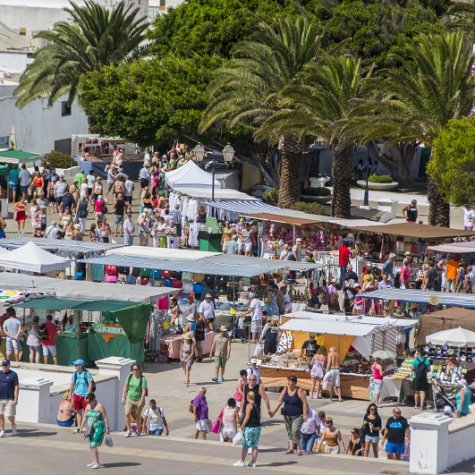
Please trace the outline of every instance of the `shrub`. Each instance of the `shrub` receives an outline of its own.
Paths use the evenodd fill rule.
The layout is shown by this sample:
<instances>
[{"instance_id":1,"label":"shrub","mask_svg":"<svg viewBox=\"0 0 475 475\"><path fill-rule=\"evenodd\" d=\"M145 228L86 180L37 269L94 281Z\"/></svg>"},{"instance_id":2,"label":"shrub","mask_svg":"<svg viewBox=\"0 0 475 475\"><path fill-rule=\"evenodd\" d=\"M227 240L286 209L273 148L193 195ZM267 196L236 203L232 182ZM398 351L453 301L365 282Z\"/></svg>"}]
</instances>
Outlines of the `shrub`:
<instances>
[{"instance_id":1,"label":"shrub","mask_svg":"<svg viewBox=\"0 0 475 475\"><path fill-rule=\"evenodd\" d=\"M302 192L303 195L316 196L330 196L332 191L328 188L324 187L309 187L303 189Z\"/></svg>"},{"instance_id":2,"label":"shrub","mask_svg":"<svg viewBox=\"0 0 475 475\"><path fill-rule=\"evenodd\" d=\"M369 182L374 183L389 183L393 182L393 180L391 176L389 175L371 175L368 179Z\"/></svg>"},{"instance_id":3,"label":"shrub","mask_svg":"<svg viewBox=\"0 0 475 475\"><path fill-rule=\"evenodd\" d=\"M275 188L270 191L264 192L262 198L263 202L272 205L276 206L278 202L278 192L279 192L278 188Z\"/></svg>"},{"instance_id":4,"label":"shrub","mask_svg":"<svg viewBox=\"0 0 475 475\"><path fill-rule=\"evenodd\" d=\"M43 167L49 162L53 168L68 168L74 165L75 163L73 159L70 156L58 151L52 150L52 151L44 155L42 162Z\"/></svg>"},{"instance_id":5,"label":"shrub","mask_svg":"<svg viewBox=\"0 0 475 475\"><path fill-rule=\"evenodd\" d=\"M318 203L300 201L296 201L290 208L296 210L311 214L323 214L325 209L324 206Z\"/></svg>"}]
</instances>

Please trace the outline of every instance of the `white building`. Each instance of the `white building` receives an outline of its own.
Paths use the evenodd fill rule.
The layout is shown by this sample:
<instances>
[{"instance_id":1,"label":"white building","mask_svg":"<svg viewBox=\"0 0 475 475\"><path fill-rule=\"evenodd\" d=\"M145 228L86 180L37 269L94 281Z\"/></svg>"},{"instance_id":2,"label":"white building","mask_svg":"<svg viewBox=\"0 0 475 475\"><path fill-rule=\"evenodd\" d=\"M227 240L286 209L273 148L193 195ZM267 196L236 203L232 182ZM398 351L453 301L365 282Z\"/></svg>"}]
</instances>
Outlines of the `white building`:
<instances>
[{"instance_id":1,"label":"white building","mask_svg":"<svg viewBox=\"0 0 475 475\"><path fill-rule=\"evenodd\" d=\"M149 17L152 21L158 16L167 12L169 8L175 8L186 0L149 0Z\"/></svg>"},{"instance_id":2,"label":"white building","mask_svg":"<svg viewBox=\"0 0 475 475\"><path fill-rule=\"evenodd\" d=\"M22 35L32 36L37 32L41 30L50 29L57 21L72 21L71 17L63 8L70 8L69 0L0 0L0 20L9 27ZM127 4L132 4L140 8L139 15L143 16L148 16L149 8L149 0L126 0ZM109 8L114 6L121 0L95 0L97 3ZM83 0L72 0L78 5L84 5Z\"/></svg>"}]
</instances>

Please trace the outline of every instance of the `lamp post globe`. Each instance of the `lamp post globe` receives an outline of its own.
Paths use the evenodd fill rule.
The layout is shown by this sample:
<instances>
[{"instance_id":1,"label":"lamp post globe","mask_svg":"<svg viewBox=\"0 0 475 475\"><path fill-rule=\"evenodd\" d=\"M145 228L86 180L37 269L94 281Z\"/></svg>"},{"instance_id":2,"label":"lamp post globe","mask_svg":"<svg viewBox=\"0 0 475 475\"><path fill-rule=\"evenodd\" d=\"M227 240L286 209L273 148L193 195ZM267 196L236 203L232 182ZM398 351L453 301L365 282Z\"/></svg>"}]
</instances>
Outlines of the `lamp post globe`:
<instances>
[{"instance_id":1,"label":"lamp post globe","mask_svg":"<svg viewBox=\"0 0 475 475\"><path fill-rule=\"evenodd\" d=\"M193 150L196 161L201 162L206 154L204 146L200 143L198 143Z\"/></svg>"},{"instance_id":2,"label":"lamp post globe","mask_svg":"<svg viewBox=\"0 0 475 475\"><path fill-rule=\"evenodd\" d=\"M225 162L228 163L232 162L233 158L234 158L235 152L234 148L228 143L224 148L222 151L224 159Z\"/></svg>"}]
</instances>

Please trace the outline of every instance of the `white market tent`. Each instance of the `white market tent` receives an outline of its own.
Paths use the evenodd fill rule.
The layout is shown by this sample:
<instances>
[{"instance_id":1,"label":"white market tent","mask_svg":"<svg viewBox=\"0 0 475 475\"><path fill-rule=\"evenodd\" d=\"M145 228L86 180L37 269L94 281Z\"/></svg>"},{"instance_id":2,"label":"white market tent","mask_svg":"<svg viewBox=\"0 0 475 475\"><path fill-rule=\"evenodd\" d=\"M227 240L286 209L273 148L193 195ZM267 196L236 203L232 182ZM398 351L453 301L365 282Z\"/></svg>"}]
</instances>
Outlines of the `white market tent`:
<instances>
[{"instance_id":1,"label":"white market tent","mask_svg":"<svg viewBox=\"0 0 475 475\"><path fill-rule=\"evenodd\" d=\"M186 164L172 171L165 173L165 179L168 186L180 192L182 188L207 188L211 189L212 183L212 174L205 171L195 164L193 160L189 160ZM215 189L220 189L221 185L219 181L215 179Z\"/></svg>"},{"instance_id":2,"label":"white market tent","mask_svg":"<svg viewBox=\"0 0 475 475\"><path fill-rule=\"evenodd\" d=\"M458 328L454 328L437 332L426 336L426 342L433 345L444 345L460 347L464 347L466 346L471 347L475 346L475 332L465 329L459 326Z\"/></svg>"},{"instance_id":3,"label":"white market tent","mask_svg":"<svg viewBox=\"0 0 475 475\"><path fill-rule=\"evenodd\" d=\"M20 291L51 292L57 297L62 298L72 298L94 300L116 300L136 302L141 301L154 303L157 299L177 291L171 288L105 283L100 283L85 281L77 281L65 280L41 276L32 276L21 274L16 274L5 272L0 272L0 288L5 289L12 289Z\"/></svg>"},{"instance_id":4,"label":"white market tent","mask_svg":"<svg viewBox=\"0 0 475 475\"><path fill-rule=\"evenodd\" d=\"M32 242L28 242L28 243L19 248L7 253L3 253L0 258L0 265L1 267L43 274L63 270L70 266L71 261L68 259L62 258L40 248Z\"/></svg>"},{"instance_id":5,"label":"white market tent","mask_svg":"<svg viewBox=\"0 0 475 475\"><path fill-rule=\"evenodd\" d=\"M429 251L432 251L444 253L460 254L469 253L475 253L475 241L468 241L466 242L455 242L438 245L430 246L426 249Z\"/></svg>"},{"instance_id":6,"label":"white market tent","mask_svg":"<svg viewBox=\"0 0 475 475\"><path fill-rule=\"evenodd\" d=\"M302 311L289 313L284 316L291 317L287 322L280 326L281 330L295 331L329 335L350 336L355 337L351 344L364 358L369 358L373 351L373 336L380 332L388 331L389 330L411 328L417 325L417 320L409 319L386 318L359 316L332 315Z\"/></svg>"}]
</instances>

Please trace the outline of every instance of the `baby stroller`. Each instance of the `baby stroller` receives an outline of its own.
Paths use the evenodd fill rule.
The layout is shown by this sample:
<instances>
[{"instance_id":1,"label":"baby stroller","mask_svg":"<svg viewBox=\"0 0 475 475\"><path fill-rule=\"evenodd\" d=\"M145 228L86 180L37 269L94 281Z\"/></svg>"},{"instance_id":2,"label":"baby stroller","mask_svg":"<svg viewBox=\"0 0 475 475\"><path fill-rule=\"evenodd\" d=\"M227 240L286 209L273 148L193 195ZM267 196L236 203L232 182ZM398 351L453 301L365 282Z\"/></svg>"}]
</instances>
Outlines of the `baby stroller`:
<instances>
[{"instance_id":1,"label":"baby stroller","mask_svg":"<svg viewBox=\"0 0 475 475\"><path fill-rule=\"evenodd\" d=\"M240 339L242 343L248 342L247 330L246 326L243 322L242 319L238 313L233 315L233 326L228 336L232 339Z\"/></svg>"},{"instance_id":2,"label":"baby stroller","mask_svg":"<svg viewBox=\"0 0 475 475\"><path fill-rule=\"evenodd\" d=\"M437 378L431 377L431 382L433 401L433 405L434 411L438 412L442 410L443 411L446 406L450 406L451 409L454 410L456 405L455 402L455 398L444 390Z\"/></svg>"}]
</instances>

